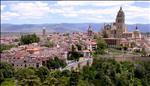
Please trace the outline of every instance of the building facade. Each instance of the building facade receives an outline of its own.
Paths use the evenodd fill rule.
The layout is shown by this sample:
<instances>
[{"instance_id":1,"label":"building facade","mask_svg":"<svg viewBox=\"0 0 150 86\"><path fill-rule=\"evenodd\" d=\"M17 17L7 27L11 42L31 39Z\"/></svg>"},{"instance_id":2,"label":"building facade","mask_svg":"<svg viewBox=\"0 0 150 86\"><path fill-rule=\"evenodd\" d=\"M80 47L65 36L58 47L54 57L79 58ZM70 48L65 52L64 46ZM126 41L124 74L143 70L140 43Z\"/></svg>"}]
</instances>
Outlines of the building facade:
<instances>
[{"instance_id":1,"label":"building facade","mask_svg":"<svg viewBox=\"0 0 150 86\"><path fill-rule=\"evenodd\" d=\"M111 24L104 24L103 33L104 37L107 38L122 38L122 34L126 32L127 32L127 27L125 23L125 14L122 9L122 7L120 7L120 9L117 14L115 22L114 22Z\"/></svg>"},{"instance_id":2,"label":"building facade","mask_svg":"<svg viewBox=\"0 0 150 86\"><path fill-rule=\"evenodd\" d=\"M137 26L136 26L134 31L132 32L128 32L128 29L125 23L125 14L122 9L122 8L121 6L117 14L115 22L114 22L110 24L104 24L103 31L102 30L103 37L104 37L107 44L110 45L131 45L132 42L136 42L136 40L141 40L142 37L140 31L139 31Z\"/></svg>"}]
</instances>

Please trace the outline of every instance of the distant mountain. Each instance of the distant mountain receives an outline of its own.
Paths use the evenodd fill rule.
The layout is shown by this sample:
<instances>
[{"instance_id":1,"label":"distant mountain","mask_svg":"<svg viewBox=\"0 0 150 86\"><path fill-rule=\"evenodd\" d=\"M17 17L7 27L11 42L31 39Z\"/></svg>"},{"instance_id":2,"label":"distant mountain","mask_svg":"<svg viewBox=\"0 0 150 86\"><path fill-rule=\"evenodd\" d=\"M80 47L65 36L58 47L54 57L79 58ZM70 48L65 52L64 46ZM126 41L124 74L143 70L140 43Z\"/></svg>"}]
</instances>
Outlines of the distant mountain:
<instances>
[{"instance_id":1,"label":"distant mountain","mask_svg":"<svg viewBox=\"0 0 150 86\"><path fill-rule=\"evenodd\" d=\"M11 24L1 24L1 32L41 32L43 27L45 27L46 31L49 32L72 32L76 31L79 32L77 31L83 32L87 31L87 30L90 24L92 28L95 32L101 31L102 26L103 28L103 23L61 23L59 24L23 24L19 25ZM128 31L131 31L135 30L135 26L137 25L140 31L143 32L150 32L150 24L129 24L127 25L128 27Z\"/></svg>"}]
</instances>

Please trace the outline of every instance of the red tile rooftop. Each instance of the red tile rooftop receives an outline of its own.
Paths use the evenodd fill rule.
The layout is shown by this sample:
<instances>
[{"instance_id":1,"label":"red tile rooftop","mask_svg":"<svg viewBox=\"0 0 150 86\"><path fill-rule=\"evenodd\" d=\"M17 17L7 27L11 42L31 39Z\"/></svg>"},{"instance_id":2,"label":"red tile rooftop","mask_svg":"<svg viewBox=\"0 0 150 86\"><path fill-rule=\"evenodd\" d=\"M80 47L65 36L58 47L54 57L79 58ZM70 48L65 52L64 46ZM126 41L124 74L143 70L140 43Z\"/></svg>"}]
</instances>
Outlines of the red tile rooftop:
<instances>
[{"instance_id":1,"label":"red tile rooftop","mask_svg":"<svg viewBox=\"0 0 150 86\"><path fill-rule=\"evenodd\" d=\"M90 50L84 50L81 52L90 52Z\"/></svg>"},{"instance_id":2,"label":"red tile rooftop","mask_svg":"<svg viewBox=\"0 0 150 86\"><path fill-rule=\"evenodd\" d=\"M86 41L87 45L88 44L96 45L96 42L92 41Z\"/></svg>"},{"instance_id":3,"label":"red tile rooftop","mask_svg":"<svg viewBox=\"0 0 150 86\"><path fill-rule=\"evenodd\" d=\"M25 50L29 51L39 51L41 49L39 48L29 48Z\"/></svg>"},{"instance_id":4,"label":"red tile rooftop","mask_svg":"<svg viewBox=\"0 0 150 86\"><path fill-rule=\"evenodd\" d=\"M106 39L120 39L118 38L103 38Z\"/></svg>"}]
</instances>

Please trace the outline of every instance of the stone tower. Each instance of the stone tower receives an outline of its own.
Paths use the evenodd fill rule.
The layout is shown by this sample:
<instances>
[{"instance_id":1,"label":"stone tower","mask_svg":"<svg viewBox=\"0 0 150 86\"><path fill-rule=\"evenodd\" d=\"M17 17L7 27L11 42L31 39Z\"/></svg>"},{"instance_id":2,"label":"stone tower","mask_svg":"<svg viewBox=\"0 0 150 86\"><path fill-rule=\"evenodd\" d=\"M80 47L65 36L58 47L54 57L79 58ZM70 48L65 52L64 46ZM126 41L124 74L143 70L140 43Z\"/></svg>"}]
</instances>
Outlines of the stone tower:
<instances>
[{"instance_id":1,"label":"stone tower","mask_svg":"<svg viewBox=\"0 0 150 86\"><path fill-rule=\"evenodd\" d=\"M116 36L117 38L121 38L122 33L125 32L126 32L125 19L125 15L122 9L122 7L120 7L120 11L119 9L117 16L116 17Z\"/></svg>"},{"instance_id":2,"label":"stone tower","mask_svg":"<svg viewBox=\"0 0 150 86\"><path fill-rule=\"evenodd\" d=\"M42 34L44 37L46 35L46 31L45 27L43 27Z\"/></svg>"},{"instance_id":3,"label":"stone tower","mask_svg":"<svg viewBox=\"0 0 150 86\"><path fill-rule=\"evenodd\" d=\"M92 30L91 26L89 24L88 31L88 36L92 36L93 31Z\"/></svg>"}]
</instances>

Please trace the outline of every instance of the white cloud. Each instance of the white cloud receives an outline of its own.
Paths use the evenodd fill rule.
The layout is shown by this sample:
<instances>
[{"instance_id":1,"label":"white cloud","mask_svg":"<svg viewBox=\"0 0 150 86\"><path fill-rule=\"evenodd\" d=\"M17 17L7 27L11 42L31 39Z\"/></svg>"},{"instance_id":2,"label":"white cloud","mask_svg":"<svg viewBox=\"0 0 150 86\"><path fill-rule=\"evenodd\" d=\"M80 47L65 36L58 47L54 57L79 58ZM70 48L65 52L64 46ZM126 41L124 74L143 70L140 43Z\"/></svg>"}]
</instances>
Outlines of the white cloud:
<instances>
[{"instance_id":1,"label":"white cloud","mask_svg":"<svg viewBox=\"0 0 150 86\"><path fill-rule=\"evenodd\" d=\"M10 20L11 19L19 16L19 14L14 12L5 12L1 14L1 20Z\"/></svg>"},{"instance_id":2,"label":"white cloud","mask_svg":"<svg viewBox=\"0 0 150 86\"><path fill-rule=\"evenodd\" d=\"M53 6L93 6L91 5L96 6L116 6L121 5L119 6L125 5L129 5L134 3L134 1L59 1Z\"/></svg>"},{"instance_id":3,"label":"white cloud","mask_svg":"<svg viewBox=\"0 0 150 86\"><path fill-rule=\"evenodd\" d=\"M111 22L115 21L116 16L119 9L119 6L112 6L111 8L107 8L103 9L101 7L97 8L80 9L75 11L74 14L78 15L78 18L83 17L87 18L91 20L95 20L97 23L97 21L101 22L105 22L109 21L107 22L113 21ZM135 21L140 23L140 22L142 23L144 23L140 21L136 21L139 18L143 18L143 20L147 20L147 23L150 23L150 8L139 7L131 5L127 4L129 5L125 5L123 6L123 10L125 13L126 23L135 23ZM100 16L101 14L101 18L98 18L98 16ZM72 11L69 12L72 13ZM131 21L132 19L133 21Z\"/></svg>"},{"instance_id":4,"label":"white cloud","mask_svg":"<svg viewBox=\"0 0 150 86\"><path fill-rule=\"evenodd\" d=\"M150 8L139 7L135 6L128 6L125 8L124 9L126 13L125 13L127 21L128 20L135 20L139 18L143 18L143 20L148 20L147 23L150 23L150 14L149 16L150 12ZM138 22L140 22L139 20Z\"/></svg>"},{"instance_id":5,"label":"white cloud","mask_svg":"<svg viewBox=\"0 0 150 86\"><path fill-rule=\"evenodd\" d=\"M56 6L80 6L85 4L85 2L81 1L59 1L55 4L53 5Z\"/></svg>"},{"instance_id":6,"label":"white cloud","mask_svg":"<svg viewBox=\"0 0 150 86\"><path fill-rule=\"evenodd\" d=\"M34 2L36 3L29 2L25 3L27 2L23 2L19 3L12 3L8 5L9 9L9 11L5 11L1 13L2 20L8 20L13 19L17 17L18 21L19 19L22 20L39 19L44 17L45 16L49 14L49 9L50 9L48 5L48 3L40 2ZM4 5L5 6L2 5L0 5L4 7L2 9L6 6Z\"/></svg>"},{"instance_id":7,"label":"white cloud","mask_svg":"<svg viewBox=\"0 0 150 86\"><path fill-rule=\"evenodd\" d=\"M18 18L25 19L38 19L45 16L46 14L47 16L49 12L49 8L47 3L40 2L37 2L33 3L19 3L10 5L10 8L11 12L15 12L19 14L21 16Z\"/></svg>"},{"instance_id":8,"label":"white cloud","mask_svg":"<svg viewBox=\"0 0 150 86\"><path fill-rule=\"evenodd\" d=\"M63 7L61 8L51 8L50 11L51 13L58 14L62 16L68 17L71 18L69 17L74 18L78 18L78 19L82 18L83 20L83 18L87 19L92 20L96 19L97 22L98 19L101 20L108 19L107 18L105 18L108 14L110 16L111 15L112 16L116 16L116 12L118 12L119 8L117 7L106 9L99 8L93 9L92 8L88 9L77 9L73 7ZM113 19L109 19L109 17L108 20L112 20ZM103 16L104 18L105 19L102 19Z\"/></svg>"},{"instance_id":9,"label":"white cloud","mask_svg":"<svg viewBox=\"0 0 150 86\"><path fill-rule=\"evenodd\" d=\"M149 17L150 12L150 8L146 8L142 7L133 6L133 3L136 1L57 1L56 4L53 4L49 5L48 3L44 2L39 2L39 1L34 3L32 2L20 2L9 5L10 11L8 12L2 12L2 15L1 15L3 19L7 20L12 18L12 19L16 17L20 19L32 19L38 19L45 18L45 16L47 16L58 15L67 18L75 18L96 21L101 22L114 21L120 6L122 6L126 16L126 20L133 20L137 18L142 17L142 18L150 21L150 15ZM3 10L6 6L5 5L1 5L1 9ZM90 7L91 5L91 9Z\"/></svg>"},{"instance_id":10,"label":"white cloud","mask_svg":"<svg viewBox=\"0 0 150 86\"><path fill-rule=\"evenodd\" d=\"M61 2L57 2L54 6L55 7L59 7L57 11L56 9L55 12L60 11L57 13L59 13L66 17L71 17L68 15L76 15L74 16L70 16L74 18L76 18L74 17L81 19L79 18L83 17L93 20L98 21L98 18L101 14L101 18L99 18L99 21L103 22L104 21L109 21L114 20L111 22L115 21L116 16L120 6L123 6L123 9L125 13L126 18L127 22L129 20L136 20L136 18L142 17L142 18L147 20L150 21L150 15L149 17L150 12L150 8L138 7L133 5L135 1L85 1L87 2L83 1L59 1ZM93 6L97 8L84 8L84 9L81 7L91 7L89 6ZM62 9L66 9L68 8L73 8L70 10L64 10ZM102 7L104 8L101 8ZM103 17L105 18L102 18Z\"/></svg>"},{"instance_id":11,"label":"white cloud","mask_svg":"<svg viewBox=\"0 0 150 86\"><path fill-rule=\"evenodd\" d=\"M85 1L87 2L83 1L59 1L55 4L54 4L52 9L51 10L52 13L57 13L62 15L66 17L74 17L72 18L76 17L80 18L81 17L88 16L89 19L93 19L92 18L89 17L93 17L94 20L95 19L100 15L103 15L104 18L104 15L109 15L113 16L115 15L116 17L116 12L118 11L120 6L126 6L130 5L134 3L134 1ZM84 9L80 8L84 6L84 7L94 6L98 7L96 8L89 8L85 9L85 8ZM106 7L104 6L108 6L104 9L100 8L102 7ZM111 8L106 8L109 6ZM68 9L70 10L67 10Z\"/></svg>"},{"instance_id":12,"label":"white cloud","mask_svg":"<svg viewBox=\"0 0 150 86\"><path fill-rule=\"evenodd\" d=\"M94 3L93 4L93 5L100 6L125 6L130 5L134 3L134 1L98 1Z\"/></svg>"},{"instance_id":13,"label":"white cloud","mask_svg":"<svg viewBox=\"0 0 150 86\"><path fill-rule=\"evenodd\" d=\"M70 8L66 7L62 7L64 8L52 8L50 9L50 13L62 15L66 17L77 17L78 15L76 11L75 11L73 7L68 7Z\"/></svg>"}]
</instances>

